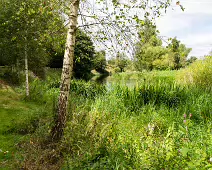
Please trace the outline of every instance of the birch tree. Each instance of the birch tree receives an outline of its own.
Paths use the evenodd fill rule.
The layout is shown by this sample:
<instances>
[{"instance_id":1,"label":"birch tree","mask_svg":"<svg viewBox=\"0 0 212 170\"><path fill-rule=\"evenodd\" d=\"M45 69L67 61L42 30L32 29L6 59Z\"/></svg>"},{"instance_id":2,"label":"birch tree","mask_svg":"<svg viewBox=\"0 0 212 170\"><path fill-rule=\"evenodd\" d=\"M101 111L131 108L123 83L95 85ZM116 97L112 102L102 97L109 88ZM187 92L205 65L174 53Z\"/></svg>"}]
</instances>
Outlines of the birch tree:
<instances>
[{"instance_id":1,"label":"birch tree","mask_svg":"<svg viewBox=\"0 0 212 170\"><path fill-rule=\"evenodd\" d=\"M133 33L133 29L137 28L139 24L143 24L146 17L152 19L161 15L161 11L167 9L171 4L171 0L136 0L132 1L112 0L97 0L93 1L93 5L98 2L99 6L97 11L93 8L91 3L87 3L86 6L86 1L74 0L69 1L64 1L69 10L69 21L67 35L64 58L63 62L63 66L61 78L60 93L58 102L57 115L55 125L52 129L52 140L60 140L63 135L64 128L66 123L67 112L69 96L71 76L73 68L73 62L75 41L75 37L77 26L77 22L78 16L80 16L81 24L79 27L84 27L87 32L93 35L94 41L102 42L106 40L111 42L113 50L115 49L117 44L123 44L122 42L131 42L131 34ZM178 1L175 3L182 8L182 7ZM80 6L80 2L85 5ZM87 10L84 15L83 10ZM93 31L88 29L92 27ZM124 43L127 47L128 43Z\"/></svg>"},{"instance_id":2,"label":"birch tree","mask_svg":"<svg viewBox=\"0 0 212 170\"><path fill-rule=\"evenodd\" d=\"M29 96L29 88L28 73L28 69L35 71L40 67L44 67L48 60L46 53L46 49L44 48L44 44L48 40L49 36L52 31L54 23L58 21L58 16L54 15L54 12L51 7L51 3L47 5L44 0L27 0L29 1L21 0L4 0L0 2L1 9L0 12L0 22L1 20L0 29L0 56L2 60L5 64L10 66L16 65L17 62L19 66L18 67L25 70L25 74L26 96Z\"/></svg>"},{"instance_id":3,"label":"birch tree","mask_svg":"<svg viewBox=\"0 0 212 170\"><path fill-rule=\"evenodd\" d=\"M67 35L65 49L63 64L61 79L60 92L58 103L57 118L54 126L52 132L52 140L57 140L61 138L63 134L63 131L65 126L67 114L68 103L70 88L71 75L73 68L74 49L76 36L77 20L78 13L79 7L79 0L74 0L70 5L70 9L69 22Z\"/></svg>"}]
</instances>

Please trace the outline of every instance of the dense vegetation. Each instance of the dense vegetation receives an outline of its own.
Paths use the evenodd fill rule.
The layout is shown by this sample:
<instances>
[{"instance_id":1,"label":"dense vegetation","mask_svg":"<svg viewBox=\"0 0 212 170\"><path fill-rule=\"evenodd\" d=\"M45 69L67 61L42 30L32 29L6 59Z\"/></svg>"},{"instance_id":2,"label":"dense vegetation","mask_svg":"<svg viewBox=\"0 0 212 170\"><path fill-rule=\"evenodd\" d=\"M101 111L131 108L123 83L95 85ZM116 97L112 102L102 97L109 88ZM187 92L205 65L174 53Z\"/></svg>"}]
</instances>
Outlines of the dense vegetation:
<instances>
[{"instance_id":1,"label":"dense vegetation","mask_svg":"<svg viewBox=\"0 0 212 170\"><path fill-rule=\"evenodd\" d=\"M20 75L25 68L25 56L28 60L28 69L32 71L37 76L41 78L45 78L45 68L46 66L54 68L62 68L65 45L66 29L63 25L63 21L60 15L55 11L58 7L52 2L48 2L48 4L39 0L26 2L23 0L20 1L14 0L2 1L0 4L0 22L2 23L0 26L0 66L7 66L7 71L5 76L14 84L20 84ZM90 37L80 29L78 29L76 35L76 44L74 52L73 73L74 77L87 79L91 75L91 70L96 69L105 72L105 68L104 66L100 69L97 68L104 64L97 63L98 59L100 62L106 60L105 55L100 55L100 52L96 51ZM49 22L49 20L53 20L55 22Z\"/></svg>"},{"instance_id":2,"label":"dense vegetation","mask_svg":"<svg viewBox=\"0 0 212 170\"><path fill-rule=\"evenodd\" d=\"M207 169L212 167L210 161L212 152L211 139L211 110L212 94L210 88L206 89L196 84L186 86L175 83L176 75L183 72L173 72L167 71L163 72L141 73L133 74L125 73L114 75L112 78L118 82L132 77L137 79L137 85L134 87L129 87L115 83L109 86L99 85L94 82L86 82L79 80L73 80L71 84L71 95L68 121L63 140L53 149L51 145L48 145L48 138L54 115L52 110L55 106L54 102L59 92L59 73L55 72L49 71L47 80L43 81L36 79L31 83L31 97L30 101L24 101L22 95L18 94L24 89L16 88L16 92L5 89L1 89L1 115L3 122L1 129L1 163L1 167L10 167L17 166L32 169L38 167L42 167L43 169L63 167L66 169L122 169L126 168L139 169L143 168L146 169ZM18 119L13 119L18 115L20 115ZM14 136L17 140L11 140ZM11 97L15 95L18 97Z\"/></svg>"},{"instance_id":3,"label":"dense vegetation","mask_svg":"<svg viewBox=\"0 0 212 170\"><path fill-rule=\"evenodd\" d=\"M99 16L94 14L87 6L79 5L81 0L75 0L70 5L68 1L42 0L1 0L0 5L0 143L0 169L107 169L208 169L212 169L212 136L211 132L212 98L212 59L211 55L199 60L195 57L187 58L191 50L183 44L176 38L170 38L165 48L154 23L151 19L161 15L161 10L166 9L171 5L170 0L164 0L149 8L147 0L139 6L146 19L141 19L137 16L127 16L128 12L138 1L134 0L131 4L121 5L119 1L113 0L110 5L115 8L112 13L104 2L100 0L99 4L107 7L98 12ZM105 46L116 41L116 45L97 52L94 45L96 40L101 43L105 41ZM106 61L107 54L113 48L111 59ZM89 79L92 72L101 76L97 78ZM76 27L78 15L83 25ZM177 0L176 4L184 10L183 6ZM129 57L127 47L134 56ZM86 16L80 10L86 8ZM105 17L100 16L101 12L109 16ZM103 80L101 75L110 76ZM68 26L66 18L70 18ZM67 9L68 3L72 10ZM89 17L88 21L83 17ZM104 25L96 27L100 23ZM67 31L67 42L65 39ZM121 11L116 11L119 7ZM123 52L122 47L126 48Z\"/></svg>"},{"instance_id":4,"label":"dense vegetation","mask_svg":"<svg viewBox=\"0 0 212 170\"><path fill-rule=\"evenodd\" d=\"M174 38L170 38L168 43L167 41L167 47L162 46L162 41L160 37L158 36L158 32L155 25L153 25L149 20L145 20L146 24L145 24L140 28L139 35L139 42L137 42L136 47L135 55L134 57L136 62L135 65L138 70L151 70L155 69L160 70L174 70L179 69L185 67L188 61L186 61L189 53L190 53L191 49L192 48L186 48L186 46L179 41L176 37Z\"/></svg>"}]
</instances>

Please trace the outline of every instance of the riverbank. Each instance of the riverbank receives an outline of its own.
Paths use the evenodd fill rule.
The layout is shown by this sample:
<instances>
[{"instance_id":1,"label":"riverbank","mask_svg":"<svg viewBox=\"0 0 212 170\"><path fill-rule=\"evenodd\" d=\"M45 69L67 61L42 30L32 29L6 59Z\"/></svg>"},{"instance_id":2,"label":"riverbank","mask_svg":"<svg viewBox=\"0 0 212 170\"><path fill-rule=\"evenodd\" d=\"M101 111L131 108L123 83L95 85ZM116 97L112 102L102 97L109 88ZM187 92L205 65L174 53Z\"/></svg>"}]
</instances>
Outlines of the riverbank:
<instances>
[{"instance_id":1,"label":"riverbank","mask_svg":"<svg viewBox=\"0 0 212 170\"><path fill-rule=\"evenodd\" d=\"M37 122L48 110L44 105L39 105L38 103L25 101L21 95L13 90L10 86L7 85L7 88L0 88L0 121L1 119L0 128L0 169L14 169L14 167L22 164L23 158L23 153L25 152L25 148L21 148L21 143L26 142L26 143L30 142L31 137L38 125Z\"/></svg>"},{"instance_id":2,"label":"riverbank","mask_svg":"<svg viewBox=\"0 0 212 170\"><path fill-rule=\"evenodd\" d=\"M19 151L18 156L9 158L10 162L18 162L16 161L19 156L19 167L23 168L24 164L29 169L40 167L44 169L82 169L187 169L207 169L212 167L210 160L212 156L211 113L212 94L205 89L193 86L185 86L175 83L176 72L153 72L149 73L141 73L131 74L127 73L114 75L110 78L120 80L125 80L138 78L138 83L132 88L116 83L112 84L109 90L103 85L92 82L87 82L80 80L73 80L71 86L71 92L69 113L68 120L63 139L54 150L45 141L49 134L53 117L54 102L59 92L59 82L56 81L55 76L51 76L45 81L37 80L31 83L31 102L24 102L22 98L10 99L12 101L17 100L18 104L13 106L26 110L25 107L33 102L38 109L31 105L28 111L34 115L40 115L40 113L47 113L40 117L29 119L37 122L33 131L24 134L18 144L12 143ZM34 123L26 119L27 127ZM16 120L17 114L12 119L8 119L9 122ZM3 113L6 108L3 108L0 113L5 117ZM11 167L15 165L11 163ZM27 114L22 113L23 116Z\"/></svg>"}]
</instances>

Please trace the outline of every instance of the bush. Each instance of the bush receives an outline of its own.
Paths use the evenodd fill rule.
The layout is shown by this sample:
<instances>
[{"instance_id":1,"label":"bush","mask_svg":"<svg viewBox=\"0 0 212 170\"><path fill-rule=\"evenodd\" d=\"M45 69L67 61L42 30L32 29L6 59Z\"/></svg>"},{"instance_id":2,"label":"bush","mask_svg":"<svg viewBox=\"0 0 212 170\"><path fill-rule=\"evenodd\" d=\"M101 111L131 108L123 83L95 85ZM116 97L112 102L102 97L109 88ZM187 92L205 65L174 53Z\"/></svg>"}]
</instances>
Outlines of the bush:
<instances>
[{"instance_id":1,"label":"bush","mask_svg":"<svg viewBox=\"0 0 212 170\"><path fill-rule=\"evenodd\" d=\"M196 61L186 68L181 70L178 75L177 77L177 81L182 84L200 86L198 87L211 88L212 86L212 56L209 56L204 59L205 60L200 60Z\"/></svg>"},{"instance_id":2,"label":"bush","mask_svg":"<svg viewBox=\"0 0 212 170\"><path fill-rule=\"evenodd\" d=\"M41 103L45 103L50 102L58 98L59 94L59 91L60 83L59 79L54 80L48 77L46 81L42 81L38 79L36 79L31 83L30 84L30 99ZM71 83L70 88L70 92L74 93L77 95L83 96L85 98L89 98L93 99L98 95L102 94L106 92L106 89L104 85L98 84L94 82L87 82L83 80L72 80Z\"/></svg>"},{"instance_id":3,"label":"bush","mask_svg":"<svg viewBox=\"0 0 212 170\"><path fill-rule=\"evenodd\" d=\"M35 79L34 81L30 83L30 95L29 99L36 102L41 103L46 103L50 102L50 103L56 99L59 95L59 88L52 87L54 86L53 82L48 82L42 81L38 79Z\"/></svg>"},{"instance_id":4,"label":"bush","mask_svg":"<svg viewBox=\"0 0 212 170\"><path fill-rule=\"evenodd\" d=\"M81 95L87 98L95 98L97 95L102 94L106 91L106 89L104 85L98 84L94 82L87 82L83 80L72 80L71 83L70 91L73 92L78 95Z\"/></svg>"},{"instance_id":5,"label":"bush","mask_svg":"<svg viewBox=\"0 0 212 170\"><path fill-rule=\"evenodd\" d=\"M189 89L181 87L169 82L167 84L155 82L151 84L142 84L134 89L130 89L124 86L113 86L105 95L97 97L91 104L89 112L85 112L82 108L79 113L74 113L72 120L68 122L63 143L67 162L64 166L68 169L205 169L212 166L208 161L212 152L212 148L209 146L211 138L210 132L211 108L211 95L204 92L199 89ZM188 116L183 116L184 113Z\"/></svg>"},{"instance_id":6,"label":"bush","mask_svg":"<svg viewBox=\"0 0 212 170\"><path fill-rule=\"evenodd\" d=\"M7 82L8 83L14 85L19 85L24 82L25 78L23 72L21 72L15 68L10 67L6 67L6 65L3 69L3 66L0 70L0 78L1 78Z\"/></svg>"}]
</instances>

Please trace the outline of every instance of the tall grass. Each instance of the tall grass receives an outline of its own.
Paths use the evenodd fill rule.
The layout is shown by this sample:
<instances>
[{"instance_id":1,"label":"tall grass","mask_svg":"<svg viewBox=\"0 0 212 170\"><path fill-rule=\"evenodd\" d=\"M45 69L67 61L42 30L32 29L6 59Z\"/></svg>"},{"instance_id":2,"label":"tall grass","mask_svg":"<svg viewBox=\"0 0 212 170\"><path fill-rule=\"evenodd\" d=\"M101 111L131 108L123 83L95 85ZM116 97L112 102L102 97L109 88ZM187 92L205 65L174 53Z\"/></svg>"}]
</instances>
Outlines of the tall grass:
<instances>
[{"instance_id":1,"label":"tall grass","mask_svg":"<svg viewBox=\"0 0 212 170\"><path fill-rule=\"evenodd\" d=\"M178 71L160 71L154 70L156 71L146 72L148 71L138 72L128 72L118 73L114 74L111 78L113 80L136 80L145 79L145 80L164 79L174 80L175 76L177 72Z\"/></svg>"},{"instance_id":2,"label":"tall grass","mask_svg":"<svg viewBox=\"0 0 212 170\"><path fill-rule=\"evenodd\" d=\"M78 115L72 120L68 124L64 142L66 147L72 151L72 154L67 154L67 162L65 166L68 169L187 169L205 169L212 167L209 161L212 155L212 146L210 141L212 138L210 131L211 125L212 95L200 89L195 88L191 89L177 85L173 82L163 83L157 81L152 84L148 84L144 83L133 89L127 87L119 86L114 87L104 95L100 96L92 103L89 113Z\"/></svg>"},{"instance_id":3,"label":"tall grass","mask_svg":"<svg viewBox=\"0 0 212 170\"><path fill-rule=\"evenodd\" d=\"M64 139L60 145L60 149L65 159L63 169L207 169L212 167L210 160L212 156L211 134L212 94L202 88L195 86L183 86L173 82L175 73L171 73L167 77L165 73L156 73L149 75L138 77L142 80L133 88L121 85L113 85L106 91L105 87L94 83L73 80L71 86L71 93L69 117L65 131ZM54 89L58 89L59 85L59 81L49 81L46 85L45 93ZM40 131L39 135L45 132ZM39 93L41 88L39 87Z\"/></svg>"},{"instance_id":4,"label":"tall grass","mask_svg":"<svg viewBox=\"0 0 212 170\"><path fill-rule=\"evenodd\" d=\"M203 60L198 60L190 65L190 66L182 70L178 73L177 80L180 84L190 85L202 87L211 90L212 84L212 56L208 56Z\"/></svg>"},{"instance_id":5,"label":"tall grass","mask_svg":"<svg viewBox=\"0 0 212 170\"><path fill-rule=\"evenodd\" d=\"M52 162L60 162L57 168L70 169L139 169L207 169L212 168L211 160L212 156L212 147L211 142L212 138L211 129L212 125L211 121L212 109L212 94L203 88L196 86L186 86L180 85L174 82L175 71L171 73L167 76L165 72L153 72L148 77L148 73L142 74L137 78L141 79L134 88L130 88L123 85L111 85L108 89L104 86L89 82L73 80L71 84L71 92L69 113L67 125L64 132L64 137L55 150L51 148L46 149L36 144L37 139L42 139L48 136L50 123L52 117L45 119L33 130L34 134L32 137L34 143L26 147L27 152L24 157L36 170L36 165L44 169L44 165L55 164ZM50 78L45 81L37 80L31 84L31 90L32 100L42 105L46 103L47 105L51 104L53 98L58 96L59 90L59 79L55 80Z\"/></svg>"}]
</instances>

